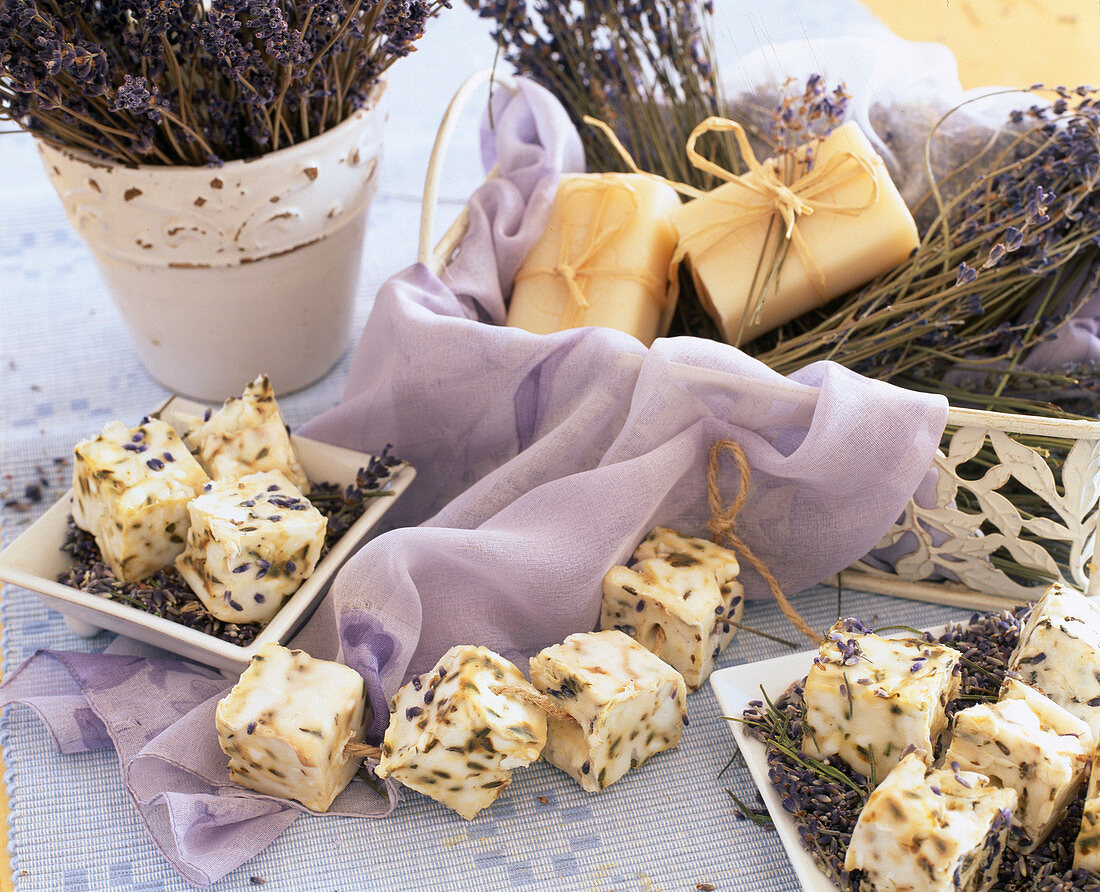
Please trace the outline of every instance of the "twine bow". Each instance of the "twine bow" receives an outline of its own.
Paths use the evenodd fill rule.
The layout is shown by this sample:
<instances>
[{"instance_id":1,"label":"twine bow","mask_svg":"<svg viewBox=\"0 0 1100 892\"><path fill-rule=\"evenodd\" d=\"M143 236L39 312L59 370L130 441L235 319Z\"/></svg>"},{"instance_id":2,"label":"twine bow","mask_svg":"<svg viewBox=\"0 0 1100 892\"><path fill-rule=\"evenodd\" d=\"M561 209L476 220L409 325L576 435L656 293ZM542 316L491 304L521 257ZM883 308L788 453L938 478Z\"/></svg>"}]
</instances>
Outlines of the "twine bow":
<instances>
[{"instance_id":1,"label":"twine bow","mask_svg":"<svg viewBox=\"0 0 1100 892\"><path fill-rule=\"evenodd\" d=\"M688 197L716 202L731 208L735 213L702 225L694 230L680 233L680 240L671 263L673 268L683 260L690 242L714 236L701 247L692 251L695 256L704 256L735 230L780 218L784 227L782 241L773 245L771 262L765 266L764 255L771 240L769 231L747 303L750 311L744 315L758 321L767 294L777 286L779 270L785 258L787 245L794 248L816 293L823 303L829 295L825 274L798 228L798 220L817 211L855 216L878 202L879 188L874 163L850 150L839 152L820 165L813 166L792 181L786 182L775 159L762 163L756 158L743 127L735 121L713 115L694 127L684 149L693 167L727 183L735 184L745 191L743 200L708 192L640 170L625 147L607 124L587 115L583 120L605 134L631 171L670 185L679 193ZM738 176L698 153L696 146L701 136L713 132L732 132L749 174ZM867 200L858 204L824 201L820 196L862 178L869 180L871 191ZM760 277L760 268L769 268L768 274ZM808 165L800 160L799 170Z\"/></svg>"},{"instance_id":2,"label":"twine bow","mask_svg":"<svg viewBox=\"0 0 1100 892\"><path fill-rule=\"evenodd\" d=\"M742 448L733 440L719 440L711 448L708 459L707 476L708 501L711 513L708 527L716 544L723 545L723 540L753 567L767 583L781 610L791 623L817 645L821 636L813 630L786 598L773 574L736 533L736 521L747 499L751 476L748 460ZM732 504L725 508L719 485L719 461L723 451L731 454L738 466L740 485Z\"/></svg>"},{"instance_id":3,"label":"twine bow","mask_svg":"<svg viewBox=\"0 0 1100 892\"><path fill-rule=\"evenodd\" d=\"M516 274L516 281L538 276L560 277L566 286L569 299L563 306L559 329L575 328L582 324L585 314L592 304L577 277L606 276L637 281L655 302L659 312L663 311L665 299L665 282L641 270L610 266L593 266L593 260L624 230L638 210L639 204L637 193L629 183L601 178L597 180L570 180L562 185L563 220L571 219L565 207L586 192L599 192L599 201L594 219L584 221L585 237L578 253L573 253L574 229L567 222L562 233L558 260L553 267L525 267ZM616 198L625 199L625 206L620 201L618 219L608 220Z\"/></svg>"}]
</instances>

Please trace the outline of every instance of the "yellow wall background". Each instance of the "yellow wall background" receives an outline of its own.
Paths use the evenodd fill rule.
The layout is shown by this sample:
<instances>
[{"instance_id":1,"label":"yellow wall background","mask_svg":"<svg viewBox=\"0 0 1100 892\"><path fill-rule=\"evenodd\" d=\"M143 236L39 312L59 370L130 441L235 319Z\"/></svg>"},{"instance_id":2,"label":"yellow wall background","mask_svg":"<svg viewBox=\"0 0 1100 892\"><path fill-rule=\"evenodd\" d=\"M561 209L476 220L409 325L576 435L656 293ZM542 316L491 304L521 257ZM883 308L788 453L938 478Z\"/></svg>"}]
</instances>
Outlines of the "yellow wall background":
<instances>
[{"instance_id":1,"label":"yellow wall background","mask_svg":"<svg viewBox=\"0 0 1100 892\"><path fill-rule=\"evenodd\" d=\"M1089 84L1100 87L1100 2L1096 0L863 0L864 4L898 35L908 40L941 42L949 46L957 57L960 79L964 88L992 85L1026 87L1038 82L1050 87Z\"/></svg>"}]
</instances>

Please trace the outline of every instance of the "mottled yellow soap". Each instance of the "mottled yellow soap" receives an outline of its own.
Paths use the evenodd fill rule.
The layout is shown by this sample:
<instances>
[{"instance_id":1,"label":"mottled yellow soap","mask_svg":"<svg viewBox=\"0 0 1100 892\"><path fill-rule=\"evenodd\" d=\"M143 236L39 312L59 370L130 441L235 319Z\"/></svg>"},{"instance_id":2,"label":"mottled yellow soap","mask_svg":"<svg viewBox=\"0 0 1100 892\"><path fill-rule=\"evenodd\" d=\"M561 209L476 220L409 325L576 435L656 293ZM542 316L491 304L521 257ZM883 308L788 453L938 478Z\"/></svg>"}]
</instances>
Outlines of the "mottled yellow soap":
<instances>
[{"instance_id":1,"label":"mottled yellow soap","mask_svg":"<svg viewBox=\"0 0 1100 892\"><path fill-rule=\"evenodd\" d=\"M819 208L796 217L796 228L823 276L824 292L820 292L793 244L789 247L780 272L777 289L768 291L760 318L754 323L748 320L739 339L738 334L752 294L753 282L768 238L774 244L783 237L785 225L781 218L760 213L764 201L737 182L729 182L682 206L672 216L680 241L679 252L689 265L699 298L730 344L742 344L870 280L904 261L920 243L915 223L882 162L856 123L849 121L816 145L814 169L820 170L836 156L850 153L865 162L865 171L851 158L846 163L853 174L837 187L813 192L813 204L843 206L851 212L841 213ZM737 179L753 183L759 182L759 175L752 171ZM764 167L780 170L773 158Z\"/></svg>"},{"instance_id":2,"label":"mottled yellow soap","mask_svg":"<svg viewBox=\"0 0 1100 892\"><path fill-rule=\"evenodd\" d=\"M669 217L681 204L673 188L637 174L576 174L562 177L545 233L531 249L516 277L506 323L541 335L582 326L604 326L630 333L647 345L667 330L671 315L668 296L668 269L677 238Z\"/></svg>"}]
</instances>

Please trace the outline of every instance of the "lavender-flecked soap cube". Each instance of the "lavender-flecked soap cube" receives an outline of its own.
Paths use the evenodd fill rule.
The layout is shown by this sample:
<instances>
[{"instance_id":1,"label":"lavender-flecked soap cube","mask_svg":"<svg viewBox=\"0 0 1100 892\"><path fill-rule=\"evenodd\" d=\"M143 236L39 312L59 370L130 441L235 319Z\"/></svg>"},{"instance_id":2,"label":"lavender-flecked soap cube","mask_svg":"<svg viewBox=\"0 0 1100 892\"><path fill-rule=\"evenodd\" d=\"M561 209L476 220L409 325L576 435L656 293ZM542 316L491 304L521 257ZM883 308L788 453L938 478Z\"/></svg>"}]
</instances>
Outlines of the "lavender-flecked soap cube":
<instances>
[{"instance_id":1,"label":"lavender-flecked soap cube","mask_svg":"<svg viewBox=\"0 0 1100 892\"><path fill-rule=\"evenodd\" d=\"M343 751L348 741L360 741L368 711L365 682L357 672L342 664L312 658L309 654L271 642L260 649L228 695L216 707L216 724L221 748L230 758L229 768L232 780L258 792L296 800L316 811L325 812L359 769L359 759L348 757Z\"/></svg>"},{"instance_id":2,"label":"lavender-flecked soap cube","mask_svg":"<svg viewBox=\"0 0 1100 892\"><path fill-rule=\"evenodd\" d=\"M175 559L176 568L212 615L220 620L237 623L266 623L315 568L323 546L327 520L280 471L250 474L237 480L221 480L207 484L204 492L188 504L191 523L184 552Z\"/></svg>"},{"instance_id":3,"label":"lavender-flecked soap cube","mask_svg":"<svg viewBox=\"0 0 1100 892\"><path fill-rule=\"evenodd\" d=\"M484 647L458 646L451 648L428 674L416 677L400 689L392 701L390 719L382 745L382 757L376 771L379 777L389 777L430 797L469 820L494 802L511 781L511 770L536 761L546 741L546 719L542 712L508 687L536 692L513 664Z\"/></svg>"},{"instance_id":4,"label":"lavender-flecked soap cube","mask_svg":"<svg viewBox=\"0 0 1100 892\"><path fill-rule=\"evenodd\" d=\"M76 525L93 535L104 560L118 579L124 582L139 580L171 564L184 548L184 540L189 524L188 503L210 479L185 447L171 426L161 421L150 419L131 429L116 420L108 423L97 437L78 443L74 450L72 515Z\"/></svg>"},{"instance_id":5,"label":"lavender-flecked soap cube","mask_svg":"<svg viewBox=\"0 0 1100 892\"><path fill-rule=\"evenodd\" d=\"M563 643L544 649L530 661L531 681L540 692L551 697L571 718L548 716L547 742L542 758L568 773L589 793L602 790L654 755L678 745L685 720L686 685L681 674L618 629L569 635Z\"/></svg>"},{"instance_id":6,"label":"lavender-flecked soap cube","mask_svg":"<svg viewBox=\"0 0 1100 892\"><path fill-rule=\"evenodd\" d=\"M1026 853L1038 848L1061 820L1078 792L1088 770L1090 752L1081 739L1089 739L1088 727L1048 698L1034 690L1005 690L997 703L982 703L955 714L951 743L944 757L944 764L982 773L997 785L1018 792L1018 805L1014 817L1015 832L1009 841L1012 847ZM1007 683L1009 688L1026 687L1011 678Z\"/></svg>"},{"instance_id":7,"label":"lavender-flecked soap cube","mask_svg":"<svg viewBox=\"0 0 1100 892\"><path fill-rule=\"evenodd\" d=\"M1015 790L995 788L983 774L966 771L928 768L919 752L908 752L872 793L860 814L846 854L844 869L862 871L861 891L868 892L987 892L996 879L1017 798Z\"/></svg>"},{"instance_id":8,"label":"lavender-flecked soap cube","mask_svg":"<svg viewBox=\"0 0 1100 892\"><path fill-rule=\"evenodd\" d=\"M1083 810L1080 829L1075 841L1073 867L1100 873L1100 758L1093 757Z\"/></svg>"},{"instance_id":9,"label":"lavender-flecked soap cube","mask_svg":"<svg viewBox=\"0 0 1100 892\"><path fill-rule=\"evenodd\" d=\"M309 484L291 440L268 378L262 375L247 386L241 397L230 398L206 419L191 419L191 428L184 436L184 442L213 479L233 479L263 471L280 471L304 493L309 493Z\"/></svg>"},{"instance_id":10,"label":"lavender-flecked soap cube","mask_svg":"<svg viewBox=\"0 0 1100 892\"><path fill-rule=\"evenodd\" d=\"M1032 609L1021 630L1017 646L1007 666L1025 683L1037 689L1088 725L1095 742L1100 736L1100 610L1080 593L1057 583L1048 589Z\"/></svg>"},{"instance_id":11,"label":"lavender-flecked soap cube","mask_svg":"<svg viewBox=\"0 0 1100 892\"><path fill-rule=\"evenodd\" d=\"M735 553L706 540L682 536L671 529L655 528L633 553L633 567L613 566L604 577L600 628L620 630L657 654L683 676L689 692L697 689L710 676L716 657L730 644L743 613L743 588L737 580L739 566Z\"/></svg>"},{"instance_id":12,"label":"lavender-flecked soap cube","mask_svg":"<svg viewBox=\"0 0 1100 892\"><path fill-rule=\"evenodd\" d=\"M805 684L805 715L802 746L807 753L821 758L836 755L865 777L883 778L899 760L909 744L930 753L947 725L946 706L957 692L959 653L951 648L914 639L894 639L877 636L851 618L836 623L821 644Z\"/></svg>"}]
</instances>

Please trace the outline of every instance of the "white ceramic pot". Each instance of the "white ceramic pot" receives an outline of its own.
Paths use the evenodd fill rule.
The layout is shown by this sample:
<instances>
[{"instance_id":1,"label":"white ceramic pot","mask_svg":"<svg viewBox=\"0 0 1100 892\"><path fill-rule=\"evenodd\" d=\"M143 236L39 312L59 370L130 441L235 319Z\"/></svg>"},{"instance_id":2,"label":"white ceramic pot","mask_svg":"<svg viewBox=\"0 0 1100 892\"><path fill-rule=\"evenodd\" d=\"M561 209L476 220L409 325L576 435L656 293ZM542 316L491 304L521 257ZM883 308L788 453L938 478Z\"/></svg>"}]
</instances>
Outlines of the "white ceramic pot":
<instances>
[{"instance_id":1,"label":"white ceramic pot","mask_svg":"<svg viewBox=\"0 0 1100 892\"><path fill-rule=\"evenodd\" d=\"M315 139L251 160L230 162L220 167L110 166L87 155L38 143L44 165L71 222L92 252L113 299L129 329L141 361L155 379L170 390L199 399L221 401L261 373L267 373L278 393L302 388L324 375L339 359L349 340L369 205L376 191L385 115L378 90L375 103Z\"/></svg>"}]
</instances>

